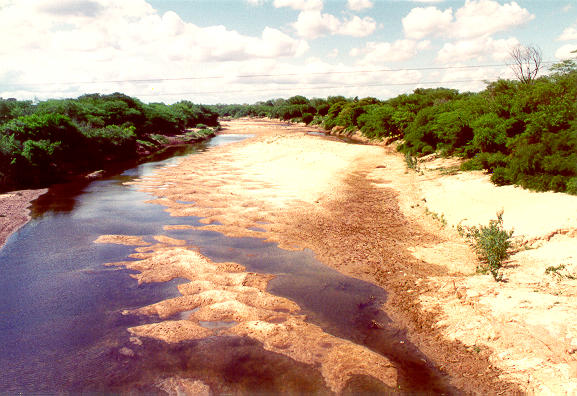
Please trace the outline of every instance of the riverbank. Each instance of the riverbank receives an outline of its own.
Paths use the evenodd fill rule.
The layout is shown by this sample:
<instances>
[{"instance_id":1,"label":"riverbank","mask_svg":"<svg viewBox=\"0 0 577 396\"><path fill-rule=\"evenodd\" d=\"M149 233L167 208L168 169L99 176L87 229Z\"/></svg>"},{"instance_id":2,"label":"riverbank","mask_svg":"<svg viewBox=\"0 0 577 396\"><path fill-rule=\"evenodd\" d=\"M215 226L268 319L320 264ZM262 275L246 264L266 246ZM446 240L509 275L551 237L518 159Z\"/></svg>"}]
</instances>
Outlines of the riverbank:
<instances>
[{"instance_id":1,"label":"riverbank","mask_svg":"<svg viewBox=\"0 0 577 396\"><path fill-rule=\"evenodd\" d=\"M199 228L238 237L247 236L267 239L286 249L311 249L321 262L345 274L382 286L389 295L382 309L392 319L395 326L441 370L448 375L452 385L464 392L490 394L527 392L531 393L572 392L571 351L559 353L567 339L544 338L548 330L557 326L572 335L571 302L567 297L551 302L555 315L541 315L551 308L531 305L517 294L514 272L524 273L524 254L538 253L540 248L518 252L512 259L521 261L517 267L509 266L504 270L509 283L495 283L490 276L474 274L477 261L471 249L457 234L451 213L463 206L473 225L488 222L471 215L478 213L475 207L455 205L456 201L471 202L464 192L470 191L474 179L481 177L484 187L494 189L485 174L455 174L451 163L435 160L424 166L422 175L407 171L404 159L391 147L345 144L318 136L314 128L267 120L236 120L224 124L224 133L248 133L258 135L253 139L185 159L177 166L160 170L156 175L136 182L138 188L157 196L151 203L163 205L174 216L198 216L205 225L199 227L167 225L166 229ZM215 309L220 313L210 318L219 320L264 321L276 335L280 331L273 317L246 317L246 306L237 304L239 298L228 294L224 310L221 301L188 299L163 302L161 309L174 314L202 307L203 314L186 317L186 325L171 323L166 325L167 333L159 336L158 328L131 330L139 335L163 339L176 328L180 337L199 337L197 324ZM152 247L140 247L133 257L144 263L119 263L144 271L140 281L186 277L188 265L179 258L184 248L159 244ZM203 278L182 289L193 294L212 287L213 280ZM148 271L156 260L174 264L155 274ZM532 315L552 321L536 333ZM442 194L434 191L450 179L453 189ZM523 203L537 201L531 193L520 190ZM227 290L236 285L220 275L218 282ZM543 295L529 295L535 304ZM571 283L568 279L558 279L563 286ZM372 323L373 328L380 329L382 324ZM157 313L158 307L144 308ZM533 225L540 231L542 225L538 222ZM559 310L570 316L557 315ZM571 232L563 232L569 239Z\"/></svg>"},{"instance_id":2,"label":"riverbank","mask_svg":"<svg viewBox=\"0 0 577 396\"><path fill-rule=\"evenodd\" d=\"M28 209L33 201L48 191L48 188L32 188L34 189L17 190L0 193L0 249L3 247L8 237L28 222L30 218ZM167 142L161 143L154 147L146 147L142 145L138 145L133 162L142 162L148 157L167 148L181 145L198 143L209 139L215 136L215 132L203 133L197 129L189 129L186 134L165 137ZM121 166L119 161L110 161L106 169L96 169L88 173L84 172L76 175L70 176L68 180L77 179L95 180L103 177L111 170L116 170Z\"/></svg>"},{"instance_id":3,"label":"riverbank","mask_svg":"<svg viewBox=\"0 0 577 396\"><path fill-rule=\"evenodd\" d=\"M399 207L408 220L439 236L440 240L427 243L423 240L408 248L413 257L445 270L446 274L420 276L405 290L417 294L422 317L432 314L431 320L424 322L439 331L445 339L462 343L467 349L487 355L491 364L501 370L499 377L517 384L525 394L577 394L577 314L577 280L577 197L566 194L549 192L539 193L512 186L498 187L490 182L490 176L481 171L459 172L460 160L438 158L434 155L423 157L416 170L408 170L404 158L388 146L382 166L369 174L378 187L392 187L398 194ZM488 275L476 274L477 259L456 230L459 225L486 225L502 210L505 229L514 231L514 251L502 270L505 282L496 282Z\"/></svg>"},{"instance_id":4,"label":"riverbank","mask_svg":"<svg viewBox=\"0 0 577 396\"><path fill-rule=\"evenodd\" d=\"M36 199L41 195L47 192L47 189L37 189L35 190L21 190L0 194L0 249L3 247L8 237L24 225L30 220L29 211L28 209L32 201Z\"/></svg>"}]
</instances>

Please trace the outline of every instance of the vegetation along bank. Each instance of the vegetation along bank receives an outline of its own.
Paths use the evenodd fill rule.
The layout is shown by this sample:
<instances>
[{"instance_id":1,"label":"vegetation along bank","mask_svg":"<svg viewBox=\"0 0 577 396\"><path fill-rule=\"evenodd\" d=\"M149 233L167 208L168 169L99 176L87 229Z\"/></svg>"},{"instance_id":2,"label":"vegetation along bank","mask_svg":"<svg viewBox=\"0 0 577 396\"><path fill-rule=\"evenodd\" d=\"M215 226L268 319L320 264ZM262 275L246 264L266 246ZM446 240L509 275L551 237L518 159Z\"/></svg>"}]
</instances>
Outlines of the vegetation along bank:
<instances>
[{"instance_id":1,"label":"vegetation along bank","mask_svg":"<svg viewBox=\"0 0 577 396\"><path fill-rule=\"evenodd\" d=\"M437 152L444 156L455 156L463 158L462 170L486 170L491 173L491 180L498 185L516 184L534 190L564 192L577 195L577 64L573 59L552 66L549 75L524 81L502 80L488 83L484 91L477 93L460 93L456 90L443 88L417 89L412 94L404 94L385 101L369 98L360 99L335 96L324 99L308 99L302 96L260 102L253 105L219 105L212 107L223 117L255 116L277 118L322 126L328 131L346 133L361 132L366 138L386 141L399 140L399 148L409 159Z\"/></svg>"},{"instance_id":2,"label":"vegetation along bank","mask_svg":"<svg viewBox=\"0 0 577 396\"><path fill-rule=\"evenodd\" d=\"M0 192L23 188L44 187L73 175L81 174L103 169L116 162L123 161L157 150L172 141L189 142L214 133L215 129L208 128L218 126L218 115L206 107L183 101L170 105L159 103L146 104L134 98L118 93L108 95L90 94L74 99L48 100L35 103L10 99L0 99Z\"/></svg>"}]
</instances>

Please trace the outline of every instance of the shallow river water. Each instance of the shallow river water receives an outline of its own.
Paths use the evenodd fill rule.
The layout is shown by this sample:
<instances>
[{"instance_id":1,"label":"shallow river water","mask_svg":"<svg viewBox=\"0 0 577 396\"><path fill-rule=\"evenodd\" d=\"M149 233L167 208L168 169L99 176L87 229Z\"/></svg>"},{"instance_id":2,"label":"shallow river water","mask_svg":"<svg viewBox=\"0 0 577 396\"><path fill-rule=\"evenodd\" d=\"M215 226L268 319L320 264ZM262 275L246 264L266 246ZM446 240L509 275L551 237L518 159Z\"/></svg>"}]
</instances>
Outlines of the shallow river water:
<instances>
[{"instance_id":1,"label":"shallow river water","mask_svg":"<svg viewBox=\"0 0 577 396\"><path fill-rule=\"evenodd\" d=\"M257 341L236 337L210 337L204 340L173 345L146 339L137 348L129 340L128 327L153 322L155 318L120 314L123 310L140 307L179 295L176 287L182 280L138 286L128 270L106 267L105 263L126 260L133 247L93 243L98 236L108 234L139 235L149 242L154 235L163 235L188 241L213 261L237 261L250 271L277 275L268 285L271 293L289 298L301 306L309 321L322 327L326 332L368 347L390 359L399 369L399 390L414 393L452 393L443 379L420 352L405 339L403 332L393 331L389 320L377 307L387 299L384 290L368 283L347 277L319 263L310 251L297 252L281 250L276 245L253 238L229 238L215 232L195 230L164 231L162 226L177 224L200 225L196 217L170 217L161 206L143 203L153 197L122 183L151 174L158 167L173 165L181 155L201 155L206 148L247 138L239 135L221 135L204 144L171 149L158 158L104 179L91 182L76 182L55 186L32 205L33 219L10 238L0 252L0 393L28 392L45 393L90 391L101 392L135 391L157 393L159 379L178 376L203 380L216 393L241 392L246 393L263 392L330 393L317 371L281 355L265 351ZM386 391L383 386L368 378L356 378L349 387L349 391ZM375 329L374 322L385 327Z\"/></svg>"}]
</instances>

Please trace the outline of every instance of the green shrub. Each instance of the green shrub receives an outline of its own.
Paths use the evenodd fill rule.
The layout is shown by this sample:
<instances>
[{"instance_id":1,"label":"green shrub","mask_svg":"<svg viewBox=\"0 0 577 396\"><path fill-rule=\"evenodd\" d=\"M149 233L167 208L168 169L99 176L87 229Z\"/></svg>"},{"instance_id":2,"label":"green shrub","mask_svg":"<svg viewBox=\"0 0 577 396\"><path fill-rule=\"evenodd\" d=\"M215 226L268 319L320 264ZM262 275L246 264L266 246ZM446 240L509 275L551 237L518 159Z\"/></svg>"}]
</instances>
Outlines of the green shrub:
<instances>
[{"instance_id":1,"label":"green shrub","mask_svg":"<svg viewBox=\"0 0 577 396\"><path fill-rule=\"evenodd\" d=\"M304 113L301 118L303 120L301 121L307 124L307 125L311 123L312 122L314 118L313 114L309 113Z\"/></svg>"},{"instance_id":2,"label":"green shrub","mask_svg":"<svg viewBox=\"0 0 577 396\"><path fill-rule=\"evenodd\" d=\"M480 273L485 273L490 272L493 277L496 281L502 281L502 276L499 272L505 260L510 257L510 249L512 245L511 238L513 234L512 230L504 230L502 216L504 212L499 212L496 219L490 221L488 226L470 227L458 225L458 232L467 239L471 244L479 257L481 264L477 269Z\"/></svg>"},{"instance_id":3,"label":"green shrub","mask_svg":"<svg viewBox=\"0 0 577 396\"><path fill-rule=\"evenodd\" d=\"M411 169L417 172L420 170L419 164L418 163L418 159L417 157L413 157L409 152L406 152L405 155L405 161L408 169Z\"/></svg>"},{"instance_id":4,"label":"green shrub","mask_svg":"<svg viewBox=\"0 0 577 396\"><path fill-rule=\"evenodd\" d=\"M577 195L577 177L569 178L566 184L566 192L570 194Z\"/></svg>"},{"instance_id":5,"label":"green shrub","mask_svg":"<svg viewBox=\"0 0 577 396\"><path fill-rule=\"evenodd\" d=\"M501 167L497 167L499 168L495 168L491 176L491 181L495 184L500 186L507 185L512 183L509 172L507 168Z\"/></svg>"},{"instance_id":6,"label":"green shrub","mask_svg":"<svg viewBox=\"0 0 577 396\"><path fill-rule=\"evenodd\" d=\"M478 156L475 157L470 159L464 162L460 165L460 169L464 171L478 170L482 170L483 169L483 165Z\"/></svg>"},{"instance_id":7,"label":"green shrub","mask_svg":"<svg viewBox=\"0 0 577 396\"><path fill-rule=\"evenodd\" d=\"M136 143L136 135L133 126L125 127L114 125L110 125L103 128L93 129L88 129L83 132L87 138L91 147L90 154L96 162L100 162L108 156L131 156L135 155Z\"/></svg>"},{"instance_id":8,"label":"green shrub","mask_svg":"<svg viewBox=\"0 0 577 396\"><path fill-rule=\"evenodd\" d=\"M161 144L168 144L169 142L168 138L163 135L157 134L150 134L149 136L151 140Z\"/></svg>"}]
</instances>

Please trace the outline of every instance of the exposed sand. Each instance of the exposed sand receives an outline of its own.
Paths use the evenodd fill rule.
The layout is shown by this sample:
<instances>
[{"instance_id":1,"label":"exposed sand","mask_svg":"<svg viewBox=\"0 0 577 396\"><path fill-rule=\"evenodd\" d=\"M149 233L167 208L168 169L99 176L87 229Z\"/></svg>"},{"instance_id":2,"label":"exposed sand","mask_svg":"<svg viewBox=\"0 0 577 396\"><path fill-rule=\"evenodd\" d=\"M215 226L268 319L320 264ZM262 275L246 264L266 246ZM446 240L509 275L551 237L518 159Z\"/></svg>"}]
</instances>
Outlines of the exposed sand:
<instances>
[{"instance_id":1,"label":"exposed sand","mask_svg":"<svg viewBox=\"0 0 577 396\"><path fill-rule=\"evenodd\" d=\"M15 191L8 193L0 194L0 249L3 247L8 237L29 221L30 219L28 208L31 202L36 199L41 195L47 192L47 189L39 189L35 190L27 190Z\"/></svg>"},{"instance_id":2,"label":"exposed sand","mask_svg":"<svg viewBox=\"0 0 577 396\"><path fill-rule=\"evenodd\" d=\"M431 263L446 265L454 274L428 278L430 291L420 296L423 308L441 313L437 325L446 337L459 340L472 347L486 347L492 350L491 361L503 369L504 377L516 380L525 392L540 394L577 394L577 280L572 278L577 275L577 197L558 193L538 193L511 186L497 187L490 183L488 175L476 172L442 176L442 168L450 168L453 164L448 160L438 159L422 163L423 174L412 173L406 177L392 177L399 191L412 190L412 197L401 200L406 213L413 216L428 217L423 211L426 206L428 211L446 219L448 235L453 234L458 223L471 225L486 224L502 209L505 229L513 229L518 248L503 270L507 283L496 283L487 275L474 275L476 261L465 262L459 267L450 249L423 246L415 249L415 254ZM402 165L389 158L390 168L396 167L397 174L402 172ZM546 272L547 268L560 266L561 270Z\"/></svg>"},{"instance_id":3,"label":"exposed sand","mask_svg":"<svg viewBox=\"0 0 577 396\"><path fill-rule=\"evenodd\" d=\"M555 194L537 194L510 187L498 188L490 184L487 176L477 173L445 175L437 168L455 166L455 161L435 160L422 165L424 173L407 172L403 158L390 147L349 145L305 134L313 128L264 121L242 120L228 123L228 132L257 134L254 139L185 158L177 166L158 170L157 175L132 183L158 197L150 203L161 204L174 216L200 216L205 224L204 229L215 230L230 236L254 236L278 242L282 248L311 248L320 261L344 273L383 286L390 294L384 310L422 351L451 376L453 384L465 392L487 394L523 392L545 394L576 394L575 352L577 348L575 281L571 279L576 263L577 197ZM156 245L138 247L132 256L139 261L118 263L142 272L134 276L139 282L166 281L180 276L192 281L178 287L183 296L140 309L140 313L157 315L162 318L194 309L187 318L132 328L135 335L155 337L170 342L201 338L213 333L249 336L262 342L265 348L302 362L320 366L324 379L333 390L341 390L352 373L365 373L393 386L394 370L384 358L345 340L330 338L319 328L304 321L295 303L266 293L267 277L248 273L236 263L213 263L179 241L158 237ZM475 275L476 257L454 228L458 223L485 224L503 208L506 227L514 227L520 244L534 249L516 252L504 273L509 283L495 283L489 275ZM199 324L206 321L235 322L229 326L209 330ZM545 268L563 264L566 268L546 275ZM107 242L123 242L113 237Z\"/></svg>"},{"instance_id":4,"label":"exposed sand","mask_svg":"<svg viewBox=\"0 0 577 396\"><path fill-rule=\"evenodd\" d=\"M364 347L326 333L318 326L305 322L305 317L299 313L300 307L290 300L267 293L266 288L270 276L245 272L242 266L232 263L215 263L192 249L183 247L184 241L157 237L164 240L147 253L133 254L139 261L118 263L128 268L140 271L135 277L141 282L164 282L178 277L188 279L192 282L178 286L182 296L125 313L157 315L165 321L133 327L128 330L135 336L155 338L170 343L200 339L218 335L234 335L252 338L262 343L265 349L287 356L297 361L319 368L328 387L336 392L340 392L354 375L365 375L374 377L390 387L396 386L397 371L386 358ZM115 243L126 244L126 240L111 236L98 238L100 243ZM189 312L187 319L169 319L181 312ZM162 386L178 387L184 385L171 380L167 383L162 382ZM139 242L135 236L135 244Z\"/></svg>"}]
</instances>

